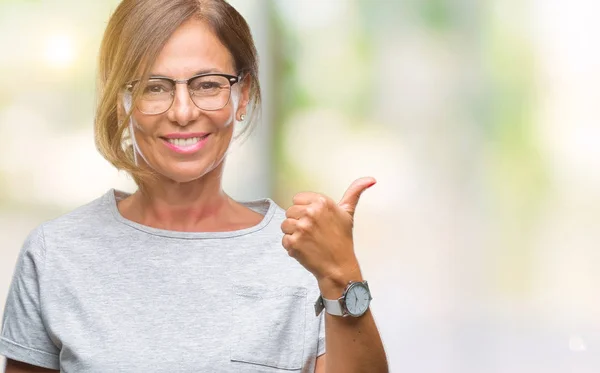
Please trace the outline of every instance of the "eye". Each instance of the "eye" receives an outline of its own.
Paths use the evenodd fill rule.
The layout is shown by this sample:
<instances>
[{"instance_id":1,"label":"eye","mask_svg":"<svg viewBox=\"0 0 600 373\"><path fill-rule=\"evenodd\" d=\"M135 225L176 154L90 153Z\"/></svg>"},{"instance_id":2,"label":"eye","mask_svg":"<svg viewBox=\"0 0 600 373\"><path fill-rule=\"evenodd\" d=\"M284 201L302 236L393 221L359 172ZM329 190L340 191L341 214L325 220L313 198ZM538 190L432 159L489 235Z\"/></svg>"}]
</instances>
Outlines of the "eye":
<instances>
[{"instance_id":1,"label":"eye","mask_svg":"<svg viewBox=\"0 0 600 373\"><path fill-rule=\"evenodd\" d=\"M147 91L153 93L160 93L165 91L164 87L160 85L155 85L147 87Z\"/></svg>"},{"instance_id":2,"label":"eye","mask_svg":"<svg viewBox=\"0 0 600 373\"><path fill-rule=\"evenodd\" d=\"M192 85L191 84L191 89L195 91L210 91L219 89L222 86L216 81L201 80L203 81L194 81Z\"/></svg>"},{"instance_id":3,"label":"eye","mask_svg":"<svg viewBox=\"0 0 600 373\"><path fill-rule=\"evenodd\" d=\"M214 75L208 76L203 76L196 78L190 82L190 90L196 93L204 95L209 94L218 94L223 89L229 87L229 81L225 77Z\"/></svg>"},{"instance_id":4,"label":"eye","mask_svg":"<svg viewBox=\"0 0 600 373\"><path fill-rule=\"evenodd\" d=\"M172 89L172 83L162 80L152 80L151 78L148 82L144 90L144 95L158 95L166 93L170 93Z\"/></svg>"},{"instance_id":5,"label":"eye","mask_svg":"<svg viewBox=\"0 0 600 373\"><path fill-rule=\"evenodd\" d=\"M202 82L200 85L200 89L205 90L215 89L220 88L220 85L216 82Z\"/></svg>"}]
</instances>

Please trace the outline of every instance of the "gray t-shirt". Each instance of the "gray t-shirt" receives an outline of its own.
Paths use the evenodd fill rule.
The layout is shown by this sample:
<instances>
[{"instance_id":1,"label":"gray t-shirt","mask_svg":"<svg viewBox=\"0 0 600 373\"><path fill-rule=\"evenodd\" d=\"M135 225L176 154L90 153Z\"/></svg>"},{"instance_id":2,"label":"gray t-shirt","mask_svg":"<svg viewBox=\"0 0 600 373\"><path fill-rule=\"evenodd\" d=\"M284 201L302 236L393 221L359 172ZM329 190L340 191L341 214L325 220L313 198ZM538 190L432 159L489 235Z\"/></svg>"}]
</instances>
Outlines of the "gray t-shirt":
<instances>
[{"instance_id":1,"label":"gray t-shirt","mask_svg":"<svg viewBox=\"0 0 600 373\"><path fill-rule=\"evenodd\" d=\"M316 358L325 352L323 316L315 317L313 304L318 296L317 280L294 259L289 257L281 244L282 234L280 227L286 213L270 199L243 203L265 217L255 227L229 232L177 232L152 228L124 219L115 203L127 195L112 189L102 197L63 216L40 225L28 237L20 253L5 308L0 339L0 354L12 359L70 373L142 372L313 372Z\"/></svg>"}]
</instances>

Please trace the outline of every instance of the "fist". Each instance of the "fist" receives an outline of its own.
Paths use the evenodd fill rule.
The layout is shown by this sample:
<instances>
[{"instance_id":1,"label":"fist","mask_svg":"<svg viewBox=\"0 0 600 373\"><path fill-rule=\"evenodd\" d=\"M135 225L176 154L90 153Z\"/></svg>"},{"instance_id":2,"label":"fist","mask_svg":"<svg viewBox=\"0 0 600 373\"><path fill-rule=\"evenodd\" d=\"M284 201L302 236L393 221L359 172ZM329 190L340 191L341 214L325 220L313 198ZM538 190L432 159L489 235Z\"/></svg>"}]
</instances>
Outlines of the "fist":
<instances>
[{"instance_id":1,"label":"fist","mask_svg":"<svg viewBox=\"0 0 600 373\"><path fill-rule=\"evenodd\" d=\"M282 241L283 246L290 256L294 258L315 276L318 280L343 278L345 274L358 270L358 262L354 252L353 237L353 227L354 215L361 193L376 183L374 178L362 178L353 182L338 203L327 197L318 193L306 192L297 194L293 199L293 204L286 212L286 217L281 226L284 235Z\"/></svg>"}]
</instances>

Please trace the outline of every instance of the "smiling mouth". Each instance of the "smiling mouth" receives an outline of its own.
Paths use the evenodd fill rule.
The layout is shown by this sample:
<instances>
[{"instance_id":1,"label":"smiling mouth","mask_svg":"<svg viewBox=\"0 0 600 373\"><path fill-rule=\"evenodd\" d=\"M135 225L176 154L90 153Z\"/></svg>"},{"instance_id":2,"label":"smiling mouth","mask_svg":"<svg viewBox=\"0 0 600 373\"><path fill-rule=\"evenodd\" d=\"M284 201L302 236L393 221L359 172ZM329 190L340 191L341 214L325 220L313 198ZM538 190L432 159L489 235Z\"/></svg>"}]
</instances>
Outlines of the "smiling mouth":
<instances>
[{"instance_id":1,"label":"smiling mouth","mask_svg":"<svg viewBox=\"0 0 600 373\"><path fill-rule=\"evenodd\" d=\"M172 144L179 147L188 147L192 146L196 144L200 141L207 138L210 134L207 134L201 137L195 137L184 139L171 139L163 138L163 139L171 144Z\"/></svg>"}]
</instances>

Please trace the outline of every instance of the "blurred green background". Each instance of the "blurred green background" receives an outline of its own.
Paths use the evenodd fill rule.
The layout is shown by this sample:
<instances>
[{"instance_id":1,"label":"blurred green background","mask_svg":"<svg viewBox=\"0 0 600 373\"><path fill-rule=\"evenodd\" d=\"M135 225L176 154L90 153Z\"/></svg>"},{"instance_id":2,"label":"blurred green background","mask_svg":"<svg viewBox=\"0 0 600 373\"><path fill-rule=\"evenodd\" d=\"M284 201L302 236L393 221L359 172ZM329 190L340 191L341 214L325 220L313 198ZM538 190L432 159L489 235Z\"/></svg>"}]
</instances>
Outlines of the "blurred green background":
<instances>
[{"instance_id":1,"label":"blurred green background","mask_svg":"<svg viewBox=\"0 0 600 373\"><path fill-rule=\"evenodd\" d=\"M598 45L600 3L590 0L419 0L238 0L230 2L249 20L259 50L265 98L262 120L257 131L229 156L225 189L238 199L270 197L286 208L296 192L307 190L322 192L338 200L355 177L374 176L379 182L360 199L356 225L357 254L374 293L373 308L394 372L597 372L600 366L600 301L596 295L600 284L600 218L600 94L600 49ZM132 180L112 169L95 151L92 134L97 53L104 26L119 1L35 0L0 0L0 140L0 296L5 299L16 256L26 235L34 226L102 195L110 187L133 191Z\"/></svg>"}]
</instances>

